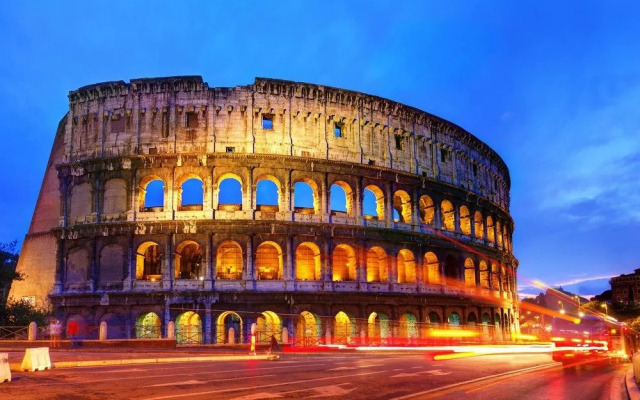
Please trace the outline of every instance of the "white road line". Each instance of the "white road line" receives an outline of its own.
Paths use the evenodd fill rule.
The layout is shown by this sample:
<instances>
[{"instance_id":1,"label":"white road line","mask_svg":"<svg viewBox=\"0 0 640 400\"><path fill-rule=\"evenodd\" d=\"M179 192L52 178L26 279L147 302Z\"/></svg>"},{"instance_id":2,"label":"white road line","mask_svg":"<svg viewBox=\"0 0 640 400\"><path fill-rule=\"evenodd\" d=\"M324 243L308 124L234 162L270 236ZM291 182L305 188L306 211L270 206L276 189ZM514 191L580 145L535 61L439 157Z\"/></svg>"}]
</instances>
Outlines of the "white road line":
<instances>
[{"instance_id":1,"label":"white road line","mask_svg":"<svg viewBox=\"0 0 640 400\"><path fill-rule=\"evenodd\" d=\"M303 383L323 381L335 379L343 379L351 377L371 375L383 373L387 371L377 371L371 372L347 375L340 375L329 377L309 379L271 384L263 384L256 386L252 386L226 389L202 392L188 393L184 393L172 395L157 397L147 398L144 400L157 400L178 398L183 397L187 397L207 395L232 392L236 391L256 389L257 388L262 389L270 387L275 387Z\"/></svg>"},{"instance_id":2,"label":"white road line","mask_svg":"<svg viewBox=\"0 0 640 400\"><path fill-rule=\"evenodd\" d=\"M234 398L233 400L261 400L266 399L281 398L285 395L291 394L293 393L310 391L317 393L314 395L309 395L305 398L313 398L333 396L343 396L355 390L355 388L347 389L342 388L339 386L345 384L338 384L336 385L322 386L314 388L308 388L295 390L276 393L270 392L263 392L250 394L243 396Z\"/></svg>"},{"instance_id":3,"label":"white road line","mask_svg":"<svg viewBox=\"0 0 640 400\"><path fill-rule=\"evenodd\" d=\"M543 369L552 367L557 366L557 363L550 363L541 365L507 372L499 374L482 377L466 381L460 382L455 383L432 389L420 392L413 393L409 395L388 399L389 400L403 400L416 398L418 396L440 391L455 387L477 382L496 378L509 375L515 375L520 374L539 369Z\"/></svg>"},{"instance_id":4,"label":"white road line","mask_svg":"<svg viewBox=\"0 0 640 400\"><path fill-rule=\"evenodd\" d=\"M141 388L155 387L178 386L178 385L201 384L228 381L232 380L236 381L239 379L236 377L232 378L219 379L209 380L197 380L183 381L166 383L143 386ZM250 378L259 378L275 376L274 374L265 375L253 376Z\"/></svg>"}]
</instances>

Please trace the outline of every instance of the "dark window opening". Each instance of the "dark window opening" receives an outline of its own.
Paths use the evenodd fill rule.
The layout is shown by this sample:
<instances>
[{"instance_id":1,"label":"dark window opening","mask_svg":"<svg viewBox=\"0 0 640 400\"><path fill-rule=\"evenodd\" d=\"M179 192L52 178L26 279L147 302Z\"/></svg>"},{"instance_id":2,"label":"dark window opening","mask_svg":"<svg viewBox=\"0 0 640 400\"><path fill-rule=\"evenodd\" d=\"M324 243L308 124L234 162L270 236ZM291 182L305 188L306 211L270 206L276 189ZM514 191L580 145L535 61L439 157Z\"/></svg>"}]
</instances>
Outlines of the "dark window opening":
<instances>
[{"instance_id":1,"label":"dark window opening","mask_svg":"<svg viewBox=\"0 0 640 400\"><path fill-rule=\"evenodd\" d=\"M115 116L113 120L112 118L111 125L111 132L114 133L124 132L125 130L125 119L120 116Z\"/></svg>"},{"instance_id":2,"label":"dark window opening","mask_svg":"<svg viewBox=\"0 0 640 400\"><path fill-rule=\"evenodd\" d=\"M167 113L163 111L162 116L162 122L161 120L162 128L162 136L164 137L168 137L169 135L169 117Z\"/></svg>"},{"instance_id":3,"label":"dark window opening","mask_svg":"<svg viewBox=\"0 0 640 400\"><path fill-rule=\"evenodd\" d=\"M476 177L477 177L477 175L478 169L476 164L473 164L472 168L473 170L473 176Z\"/></svg>"},{"instance_id":4,"label":"dark window opening","mask_svg":"<svg viewBox=\"0 0 640 400\"><path fill-rule=\"evenodd\" d=\"M186 128L191 129L199 128L198 127L198 117L197 113L194 112L190 112L186 114Z\"/></svg>"},{"instance_id":5,"label":"dark window opening","mask_svg":"<svg viewBox=\"0 0 640 400\"><path fill-rule=\"evenodd\" d=\"M334 126L334 134L336 138L342 138L343 136L343 126L341 123L337 123L337 121Z\"/></svg>"},{"instance_id":6,"label":"dark window opening","mask_svg":"<svg viewBox=\"0 0 640 400\"><path fill-rule=\"evenodd\" d=\"M235 148L233 147L226 147L226 153L234 153Z\"/></svg>"},{"instance_id":7,"label":"dark window opening","mask_svg":"<svg viewBox=\"0 0 640 400\"><path fill-rule=\"evenodd\" d=\"M273 115L271 114L263 114L262 117L262 128L266 130L272 130L273 128Z\"/></svg>"},{"instance_id":8,"label":"dark window opening","mask_svg":"<svg viewBox=\"0 0 640 400\"><path fill-rule=\"evenodd\" d=\"M395 135L395 148L399 150L402 150L403 148L402 136L400 135Z\"/></svg>"},{"instance_id":9,"label":"dark window opening","mask_svg":"<svg viewBox=\"0 0 640 400\"><path fill-rule=\"evenodd\" d=\"M441 160L443 163L447 163L449 160L449 151L443 148L441 150Z\"/></svg>"}]
</instances>

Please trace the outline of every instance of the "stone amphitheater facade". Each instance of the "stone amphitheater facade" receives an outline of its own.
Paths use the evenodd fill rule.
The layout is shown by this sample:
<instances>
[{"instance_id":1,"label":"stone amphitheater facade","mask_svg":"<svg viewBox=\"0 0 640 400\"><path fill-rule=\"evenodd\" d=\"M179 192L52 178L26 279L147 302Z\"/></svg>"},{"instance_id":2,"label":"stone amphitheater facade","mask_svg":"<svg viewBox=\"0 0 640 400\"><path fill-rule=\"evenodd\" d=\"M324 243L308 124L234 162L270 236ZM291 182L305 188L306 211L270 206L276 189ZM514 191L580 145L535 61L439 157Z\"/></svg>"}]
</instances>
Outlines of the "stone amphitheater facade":
<instances>
[{"instance_id":1,"label":"stone amphitheater facade","mask_svg":"<svg viewBox=\"0 0 640 400\"><path fill-rule=\"evenodd\" d=\"M509 172L503 160L487 145L458 126L433 115L393 101L352 91L313 84L258 78L252 85L212 89L198 75L98 83L69 92L69 111L59 125L28 234L17 267L28 279L13 283L12 297L52 306L60 319L90 327L106 321L112 338L165 337L174 325L179 342L225 343L246 340L253 322L264 337L285 333L291 341L332 342L420 340L437 324L491 327L492 337L508 339L518 328L516 261L512 252L513 221L509 213ZM241 201L227 203L220 194L227 179L240 183ZM264 204L256 193L268 182L278 195L276 203ZM150 184L160 188L160 203L150 204ZM201 199L185 203L187 184ZM305 206L296 191L311 193ZM331 204L333 190L344 204ZM373 212L363 204L372 200Z\"/></svg>"}]
</instances>

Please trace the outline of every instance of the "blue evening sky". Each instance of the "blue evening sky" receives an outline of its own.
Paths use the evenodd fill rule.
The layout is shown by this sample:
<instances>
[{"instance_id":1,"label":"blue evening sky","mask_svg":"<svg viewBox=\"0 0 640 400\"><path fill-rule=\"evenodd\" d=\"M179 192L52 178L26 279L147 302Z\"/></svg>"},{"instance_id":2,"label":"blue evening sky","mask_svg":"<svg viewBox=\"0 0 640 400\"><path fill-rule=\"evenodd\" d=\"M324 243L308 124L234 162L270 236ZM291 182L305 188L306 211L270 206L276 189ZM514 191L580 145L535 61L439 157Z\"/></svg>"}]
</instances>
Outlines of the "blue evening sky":
<instances>
[{"instance_id":1,"label":"blue evening sky","mask_svg":"<svg viewBox=\"0 0 640 400\"><path fill-rule=\"evenodd\" d=\"M539 279L587 296L608 289L608 278L640 267L638 256L640 233L640 44L639 3L594 1L368 1L359 2L305 1L282 2L152 2L110 1L94 5L79 1L4 1L0 6L0 136L2 182L0 242L21 241L28 228L57 124L68 108L67 92L100 81L179 75L201 75L212 86L250 85L256 76L317 83L369 93L414 106L459 124L495 149L503 158L512 172L511 211L515 220L514 251L520 262L521 293L536 293L535 289L526 287L526 279Z\"/></svg>"}]
</instances>

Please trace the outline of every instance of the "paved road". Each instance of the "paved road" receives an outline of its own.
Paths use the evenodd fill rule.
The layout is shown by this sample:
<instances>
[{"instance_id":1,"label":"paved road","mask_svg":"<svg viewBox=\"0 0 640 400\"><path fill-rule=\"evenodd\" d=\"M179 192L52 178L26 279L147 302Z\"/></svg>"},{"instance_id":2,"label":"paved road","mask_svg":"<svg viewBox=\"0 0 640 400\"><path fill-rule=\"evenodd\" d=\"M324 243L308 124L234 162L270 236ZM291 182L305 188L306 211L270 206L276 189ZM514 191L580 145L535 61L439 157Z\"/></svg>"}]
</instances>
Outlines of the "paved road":
<instances>
[{"instance_id":1,"label":"paved road","mask_svg":"<svg viewBox=\"0 0 640 400\"><path fill-rule=\"evenodd\" d=\"M559 399L610 399L626 399L622 378L629 365L603 366L584 365L564 369L560 364L552 362L549 355L487 356L441 361L435 361L423 355L350 355L286 355L278 362L264 360L131 365L127 366L60 369L31 373L13 373L14 382L0 384L0 398L23 399L222 399L249 400L272 399L333 399L366 400L452 399Z\"/></svg>"}]
</instances>

